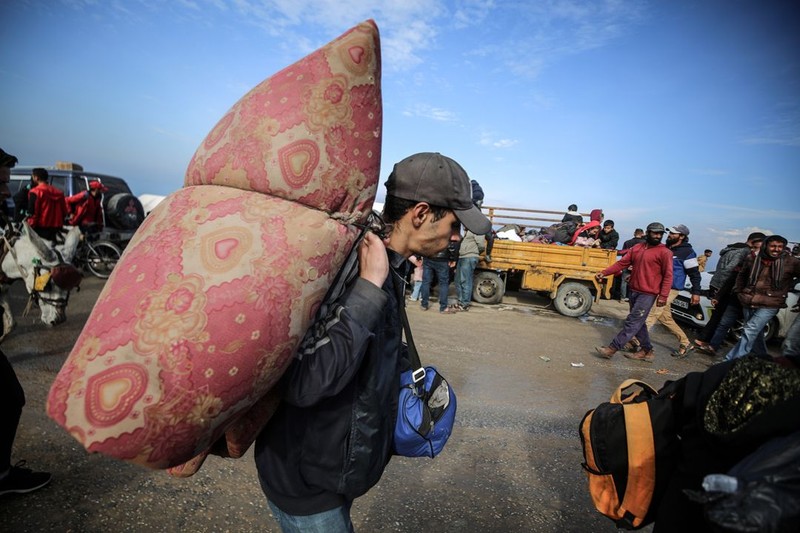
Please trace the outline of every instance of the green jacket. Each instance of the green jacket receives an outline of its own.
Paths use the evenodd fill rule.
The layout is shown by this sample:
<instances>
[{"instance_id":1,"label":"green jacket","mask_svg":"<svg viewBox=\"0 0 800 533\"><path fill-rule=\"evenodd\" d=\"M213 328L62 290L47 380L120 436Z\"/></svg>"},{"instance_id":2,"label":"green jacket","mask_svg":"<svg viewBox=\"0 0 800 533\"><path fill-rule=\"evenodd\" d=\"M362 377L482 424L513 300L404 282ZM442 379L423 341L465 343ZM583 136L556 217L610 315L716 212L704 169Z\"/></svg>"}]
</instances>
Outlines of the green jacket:
<instances>
[{"instance_id":1,"label":"green jacket","mask_svg":"<svg viewBox=\"0 0 800 533\"><path fill-rule=\"evenodd\" d=\"M469 231L467 231L462 239L459 250L459 257L462 258L479 257L481 253L485 250L485 240L484 236L479 236Z\"/></svg>"}]
</instances>

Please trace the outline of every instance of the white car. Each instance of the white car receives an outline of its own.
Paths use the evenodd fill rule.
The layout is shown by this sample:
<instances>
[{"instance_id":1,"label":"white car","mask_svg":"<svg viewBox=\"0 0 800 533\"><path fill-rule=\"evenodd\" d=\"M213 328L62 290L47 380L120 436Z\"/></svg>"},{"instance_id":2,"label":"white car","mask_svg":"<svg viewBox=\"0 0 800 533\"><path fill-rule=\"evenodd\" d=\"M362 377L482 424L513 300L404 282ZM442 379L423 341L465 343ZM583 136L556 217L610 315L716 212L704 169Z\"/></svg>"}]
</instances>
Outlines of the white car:
<instances>
[{"instance_id":1,"label":"white car","mask_svg":"<svg viewBox=\"0 0 800 533\"><path fill-rule=\"evenodd\" d=\"M691 324L699 328L703 328L709 320L714 309L708 297L709 282L714 272L701 272L701 286L702 290L699 305L691 306L691 281L687 278L685 289L681 291L671 305L672 316L677 320ZM779 310L778 314L768 323L765 329L765 337L767 341L773 338L784 338L790 326L800 313L792 312L791 308L798 304L800 297L800 282L788 294L786 299L787 307ZM741 320L734 329L734 336L738 338L741 325Z\"/></svg>"}]
</instances>

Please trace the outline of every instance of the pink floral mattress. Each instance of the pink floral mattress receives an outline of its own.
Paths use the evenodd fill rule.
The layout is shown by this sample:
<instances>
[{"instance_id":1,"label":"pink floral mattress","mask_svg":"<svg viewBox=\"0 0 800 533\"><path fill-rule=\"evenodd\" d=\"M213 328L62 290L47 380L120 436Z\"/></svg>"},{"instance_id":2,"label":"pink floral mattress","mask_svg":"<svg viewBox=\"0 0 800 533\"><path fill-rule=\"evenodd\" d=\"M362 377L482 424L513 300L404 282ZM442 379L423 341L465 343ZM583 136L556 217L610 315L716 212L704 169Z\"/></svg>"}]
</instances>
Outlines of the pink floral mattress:
<instances>
[{"instance_id":1,"label":"pink floral mattress","mask_svg":"<svg viewBox=\"0 0 800 533\"><path fill-rule=\"evenodd\" d=\"M379 174L382 112L380 88L380 53L377 26L369 20L260 84L233 106L207 136L189 163L184 188L170 195L145 220L107 282L76 343L50 390L47 412L88 449L155 468L172 468L177 475L193 474L209 452L241 456L269 418L279 399L270 391L287 366L359 230L354 226L372 207Z\"/></svg>"}]
</instances>

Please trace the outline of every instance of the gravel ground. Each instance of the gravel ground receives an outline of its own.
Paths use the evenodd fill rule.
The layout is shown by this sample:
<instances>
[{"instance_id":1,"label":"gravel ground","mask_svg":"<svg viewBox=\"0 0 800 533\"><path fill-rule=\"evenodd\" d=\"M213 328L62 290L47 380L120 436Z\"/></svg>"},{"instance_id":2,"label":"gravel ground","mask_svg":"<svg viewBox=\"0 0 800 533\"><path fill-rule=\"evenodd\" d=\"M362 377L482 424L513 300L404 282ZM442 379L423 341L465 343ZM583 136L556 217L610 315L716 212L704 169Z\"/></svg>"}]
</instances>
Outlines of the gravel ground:
<instances>
[{"instance_id":1,"label":"gravel ground","mask_svg":"<svg viewBox=\"0 0 800 533\"><path fill-rule=\"evenodd\" d=\"M606 362L591 355L594 346L607 343L615 335L628 308L619 302L601 301L588 316L578 320L557 315L545 300L534 295L511 295L499 306L474 306L469 312L450 315L422 311L415 302L409 304L409 315L423 362L437 365L458 393L458 416L454 433L444 452L434 460L394 458L376 487L354 503L352 514L358 532L398 532L428 530L440 532L489 531L549 532L616 531L612 522L594 510L581 466L582 451L576 428L587 410L608 399L613 389L628 376L642 379L657 387L690 371L705 369L709 359L698 354L679 361L666 355L677 343L665 330L655 329L657 360L650 365L618 357ZM251 451L238 460L211 457L195 476L182 479L102 456L87 454L78 443L43 413L48 389L81 329L103 282L87 277L80 292L72 296L67 323L52 330L20 317L20 327L2 344L26 391L27 401L14 449L14 460L25 459L30 467L53 472L53 483L32 494L0 497L0 530L12 532L174 532L264 532L278 531L258 484ZM11 302L19 316L25 303L18 286Z\"/></svg>"}]
</instances>

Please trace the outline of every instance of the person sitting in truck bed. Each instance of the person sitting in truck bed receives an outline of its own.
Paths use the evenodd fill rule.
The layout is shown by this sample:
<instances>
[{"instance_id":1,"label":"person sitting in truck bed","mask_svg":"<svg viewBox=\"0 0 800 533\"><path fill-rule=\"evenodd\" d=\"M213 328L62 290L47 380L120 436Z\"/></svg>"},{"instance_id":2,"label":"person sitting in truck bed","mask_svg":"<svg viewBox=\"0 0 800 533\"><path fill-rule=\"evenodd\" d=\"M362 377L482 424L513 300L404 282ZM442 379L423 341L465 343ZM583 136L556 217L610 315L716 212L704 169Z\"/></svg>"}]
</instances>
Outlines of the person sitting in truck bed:
<instances>
[{"instance_id":1,"label":"person sitting in truck bed","mask_svg":"<svg viewBox=\"0 0 800 533\"><path fill-rule=\"evenodd\" d=\"M594 247L599 246L599 241L598 236L600 232L600 221L593 220L578 227L574 232L570 240L567 244L574 246Z\"/></svg>"},{"instance_id":2,"label":"person sitting in truck bed","mask_svg":"<svg viewBox=\"0 0 800 533\"><path fill-rule=\"evenodd\" d=\"M571 204L568 208L568 210L563 217L561 222L574 222L579 225L583 223L583 217L578 213L578 209L576 204Z\"/></svg>"},{"instance_id":3,"label":"person sitting in truck bed","mask_svg":"<svg viewBox=\"0 0 800 533\"><path fill-rule=\"evenodd\" d=\"M614 228L614 221L609 219L603 222L603 228L599 235L600 244L600 248L613 250L617 247L619 239L619 234Z\"/></svg>"}]
</instances>

